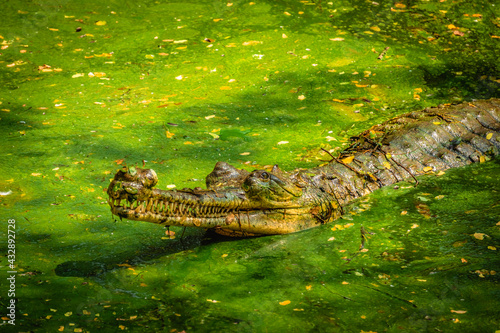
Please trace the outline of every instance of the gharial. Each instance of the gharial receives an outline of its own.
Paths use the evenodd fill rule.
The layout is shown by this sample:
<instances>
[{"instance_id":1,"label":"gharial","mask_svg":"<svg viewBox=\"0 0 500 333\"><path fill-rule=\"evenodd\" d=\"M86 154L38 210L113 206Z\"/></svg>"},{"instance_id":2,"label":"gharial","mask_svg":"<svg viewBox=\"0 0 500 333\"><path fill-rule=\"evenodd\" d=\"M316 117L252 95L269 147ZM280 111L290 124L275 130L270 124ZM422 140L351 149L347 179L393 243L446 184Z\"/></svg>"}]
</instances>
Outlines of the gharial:
<instances>
[{"instance_id":1,"label":"gharial","mask_svg":"<svg viewBox=\"0 0 500 333\"><path fill-rule=\"evenodd\" d=\"M407 113L375 126L351 139L351 145L325 165L311 169L285 172L274 166L271 171L257 170L250 172L236 168L224 162L218 162L206 179L207 189L160 190L154 188L158 181L156 173L152 169L126 168L118 171L108 188L109 204L113 214L126 219L152 222L166 226L181 226L213 229L219 233L236 236L248 236L291 233L317 226L335 220L343 214L343 206L355 199L382 187L405 180L417 181L416 176L431 171L437 171L488 160L500 153L500 99L489 99Z\"/></svg>"}]
</instances>

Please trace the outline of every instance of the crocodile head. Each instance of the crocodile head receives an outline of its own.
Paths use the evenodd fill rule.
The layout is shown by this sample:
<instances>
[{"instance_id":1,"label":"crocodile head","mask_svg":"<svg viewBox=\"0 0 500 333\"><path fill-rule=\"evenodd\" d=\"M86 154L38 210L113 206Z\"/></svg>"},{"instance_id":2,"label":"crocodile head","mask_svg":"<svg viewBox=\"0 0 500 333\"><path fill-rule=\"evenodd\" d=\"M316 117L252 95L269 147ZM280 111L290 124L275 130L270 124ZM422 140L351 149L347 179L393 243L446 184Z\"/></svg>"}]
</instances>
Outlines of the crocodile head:
<instances>
[{"instance_id":1,"label":"crocodile head","mask_svg":"<svg viewBox=\"0 0 500 333\"><path fill-rule=\"evenodd\" d=\"M269 234L283 234L310 228L327 221L331 217L338 215L338 207L332 205L331 200L320 200L325 194L302 181L298 181L296 175L290 176L282 172L275 166L272 171L256 170L250 173L246 171L237 169L227 163L219 162L212 173L207 176L207 190L199 188L176 190L162 190L154 188L158 181L156 174L152 169L126 168L118 171L108 188L109 204L113 214L126 219L152 222L167 226L189 226L213 229L219 233L235 236L245 236Z\"/></svg>"}]
</instances>

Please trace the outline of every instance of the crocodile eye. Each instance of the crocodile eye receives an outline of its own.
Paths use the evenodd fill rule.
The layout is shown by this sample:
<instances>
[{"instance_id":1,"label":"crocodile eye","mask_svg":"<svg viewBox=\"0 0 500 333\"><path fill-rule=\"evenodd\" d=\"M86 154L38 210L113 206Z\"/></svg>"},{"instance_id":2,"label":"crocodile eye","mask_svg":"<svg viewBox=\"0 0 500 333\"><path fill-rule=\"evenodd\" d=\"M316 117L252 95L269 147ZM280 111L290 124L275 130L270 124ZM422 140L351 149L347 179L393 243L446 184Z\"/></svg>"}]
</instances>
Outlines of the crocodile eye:
<instances>
[{"instance_id":1,"label":"crocodile eye","mask_svg":"<svg viewBox=\"0 0 500 333\"><path fill-rule=\"evenodd\" d=\"M260 176L262 178L260 179L267 180L270 178L270 177L268 173L266 172L262 172Z\"/></svg>"}]
</instances>

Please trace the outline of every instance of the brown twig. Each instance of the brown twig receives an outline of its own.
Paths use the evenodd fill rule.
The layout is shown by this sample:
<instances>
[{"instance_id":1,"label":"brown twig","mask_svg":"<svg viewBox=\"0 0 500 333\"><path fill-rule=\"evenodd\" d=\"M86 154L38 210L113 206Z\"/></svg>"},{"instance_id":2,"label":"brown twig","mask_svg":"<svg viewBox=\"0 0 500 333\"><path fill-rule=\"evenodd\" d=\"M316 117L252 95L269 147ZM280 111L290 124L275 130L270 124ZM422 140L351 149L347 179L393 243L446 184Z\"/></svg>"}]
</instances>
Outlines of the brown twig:
<instances>
[{"instance_id":1,"label":"brown twig","mask_svg":"<svg viewBox=\"0 0 500 333\"><path fill-rule=\"evenodd\" d=\"M382 60L385 55L389 49L389 47L386 47L379 55L377 58L377 59Z\"/></svg>"}]
</instances>

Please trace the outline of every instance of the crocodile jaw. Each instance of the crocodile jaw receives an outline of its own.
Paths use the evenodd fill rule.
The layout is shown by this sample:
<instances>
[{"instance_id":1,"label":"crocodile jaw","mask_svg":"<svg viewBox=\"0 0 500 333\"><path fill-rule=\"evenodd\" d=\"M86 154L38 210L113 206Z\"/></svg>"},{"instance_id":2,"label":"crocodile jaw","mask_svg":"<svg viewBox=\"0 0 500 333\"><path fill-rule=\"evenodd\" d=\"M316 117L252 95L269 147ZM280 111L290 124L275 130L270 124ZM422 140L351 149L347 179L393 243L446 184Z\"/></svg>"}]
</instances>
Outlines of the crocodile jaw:
<instances>
[{"instance_id":1,"label":"crocodile jaw","mask_svg":"<svg viewBox=\"0 0 500 333\"><path fill-rule=\"evenodd\" d=\"M280 234L294 232L310 228L321 224L311 212L311 208L283 208L261 209L252 207L248 200L240 199L234 190L215 193L211 191L201 191L196 193L179 191L167 191L154 189L149 197L132 201L127 198L109 198L108 202L114 215L130 220L145 221L166 226L198 227L233 233L238 236Z\"/></svg>"}]
</instances>

